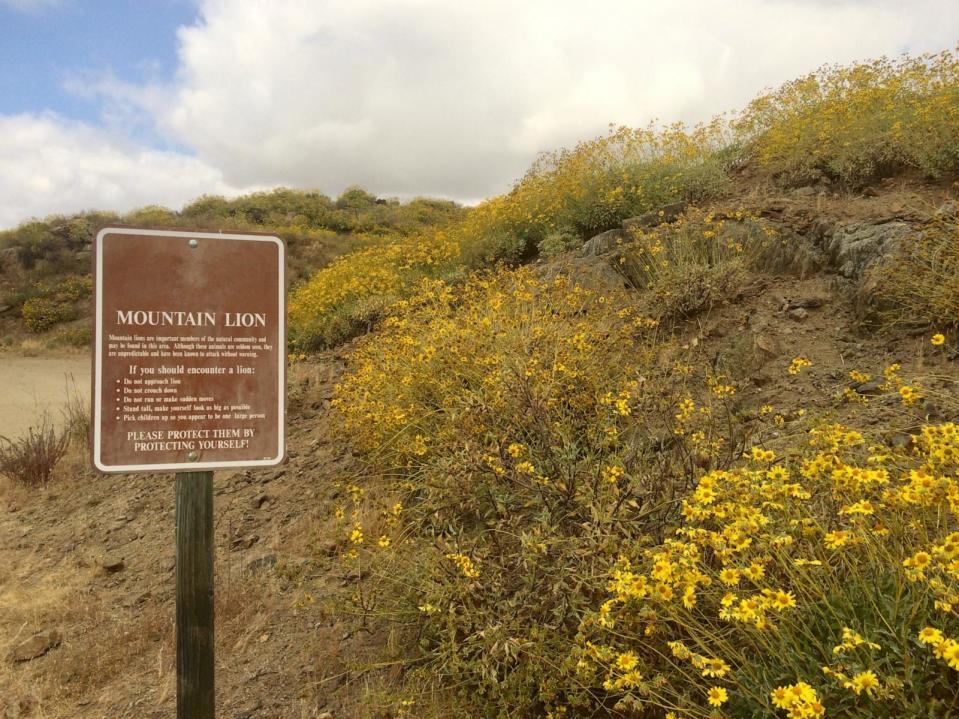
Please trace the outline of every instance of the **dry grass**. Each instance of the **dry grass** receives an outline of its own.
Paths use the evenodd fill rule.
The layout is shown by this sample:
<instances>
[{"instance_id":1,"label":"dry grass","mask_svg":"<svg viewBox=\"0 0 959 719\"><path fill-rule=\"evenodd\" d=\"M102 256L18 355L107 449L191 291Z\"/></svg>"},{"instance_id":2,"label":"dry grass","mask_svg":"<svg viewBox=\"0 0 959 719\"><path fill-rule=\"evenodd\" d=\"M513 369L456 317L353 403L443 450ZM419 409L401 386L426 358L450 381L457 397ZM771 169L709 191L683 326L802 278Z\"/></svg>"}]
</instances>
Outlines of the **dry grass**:
<instances>
[{"instance_id":1,"label":"dry grass","mask_svg":"<svg viewBox=\"0 0 959 719\"><path fill-rule=\"evenodd\" d=\"M141 657L172 656L169 627L172 623L172 608L150 603L141 607L123 608L113 599L90 589L98 571L87 562L63 560L52 562L35 552L30 558L18 557L17 569L6 573L3 584L6 589L0 596L0 626L4 639L0 647L4 661L0 666L1 683L8 688L4 698L28 703L35 707L31 716L41 719L77 716L79 706L94 706L112 700L111 686L135 675L142 664ZM34 633L46 629L58 629L64 636L62 645L41 658L22 664L13 664L6 660L11 650ZM160 661L161 673L169 673Z\"/></svg>"},{"instance_id":2,"label":"dry grass","mask_svg":"<svg viewBox=\"0 0 959 719\"><path fill-rule=\"evenodd\" d=\"M84 451L90 446L92 429L91 421L91 401L79 389L74 378L71 374L66 380L65 395L65 403L61 410L63 423L65 430L73 444Z\"/></svg>"},{"instance_id":3,"label":"dry grass","mask_svg":"<svg viewBox=\"0 0 959 719\"><path fill-rule=\"evenodd\" d=\"M46 485L51 479L56 465L68 452L70 436L68 432L58 430L48 413L42 413L36 427L29 427L26 434L13 440L0 435L0 474L17 483L35 488Z\"/></svg>"}]
</instances>

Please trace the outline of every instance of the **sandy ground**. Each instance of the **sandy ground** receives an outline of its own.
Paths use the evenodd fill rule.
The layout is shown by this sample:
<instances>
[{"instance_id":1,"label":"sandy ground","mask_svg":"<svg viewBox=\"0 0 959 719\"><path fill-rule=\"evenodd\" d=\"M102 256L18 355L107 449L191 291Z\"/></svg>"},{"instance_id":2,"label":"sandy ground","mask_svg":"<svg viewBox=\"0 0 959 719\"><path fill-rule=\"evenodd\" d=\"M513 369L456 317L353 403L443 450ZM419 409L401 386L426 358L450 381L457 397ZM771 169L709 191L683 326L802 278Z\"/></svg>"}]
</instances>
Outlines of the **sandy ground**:
<instances>
[{"instance_id":1,"label":"sandy ground","mask_svg":"<svg viewBox=\"0 0 959 719\"><path fill-rule=\"evenodd\" d=\"M14 437L24 432L46 411L58 422L61 418L61 410L65 403L68 391L78 391L86 400L90 393L90 357L82 356L56 358L0 357L0 436Z\"/></svg>"}]
</instances>

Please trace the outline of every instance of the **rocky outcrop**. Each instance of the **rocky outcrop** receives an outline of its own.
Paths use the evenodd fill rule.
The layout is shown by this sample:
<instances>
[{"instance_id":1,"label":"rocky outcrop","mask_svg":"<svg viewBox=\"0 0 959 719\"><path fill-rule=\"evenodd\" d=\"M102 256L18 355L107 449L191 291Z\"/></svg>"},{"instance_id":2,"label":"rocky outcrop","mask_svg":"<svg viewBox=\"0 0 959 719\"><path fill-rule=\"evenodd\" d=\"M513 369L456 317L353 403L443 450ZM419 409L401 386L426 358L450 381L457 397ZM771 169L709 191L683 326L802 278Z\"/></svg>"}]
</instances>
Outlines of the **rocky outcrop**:
<instances>
[{"instance_id":1,"label":"rocky outcrop","mask_svg":"<svg viewBox=\"0 0 959 719\"><path fill-rule=\"evenodd\" d=\"M903 240L917 234L911 225L900 220L877 224L868 224L854 223L838 227L835 231L822 237L821 241L821 249L826 253L831 265L844 277L855 280L861 279L880 262L897 251Z\"/></svg>"},{"instance_id":2,"label":"rocky outcrop","mask_svg":"<svg viewBox=\"0 0 959 719\"><path fill-rule=\"evenodd\" d=\"M684 201L677 202L668 204L656 209L635 217L625 219L622 223L623 229L627 231L650 229L664 223L671 223L676 221L680 217L687 207L687 203Z\"/></svg>"},{"instance_id":3,"label":"rocky outcrop","mask_svg":"<svg viewBox=\"0 0 959 719\"><path fill-rule=\"evenodd\" d=\"M629 240L633 232L651 229L665 223L675 222L686 209L687 203L683 201L669 204L643 214L623 220L620 228L614 228L598 234L589 239L580 250L580 255L584 257L598 257L611 251L621 244Z\"/></svg>"},{"instance_id":4,"label":"rocky outcrop","mask_svg":"<svg viewBox=\"0 0 959 719\"><path fill-rule=\"evenodd\" d=\"M24 662L39 658L51 650L59 646L62 641L62 635L56 630L46 630L40 632L13 648L10 659L14 662Z\"/></svg>"},{"instance_id":5,"label":"rocky outcrop","mask_svg":"<svg viewBox=\"0 0 959 719\"><path fill-rule=\"evenodd\" d=\"M602 255L610 251L628 239L627 233L622 229L612 229L594 236L583 245L580 254L585 257L594 257Z\"/></svg>"},{"instance_id":6,"label":"rocky outcrop","mask_svg":"<svg viewBox=\"0 0 959 719\"><path fill-rule=\"evenodd\" d=\"M606 258L598 257L574 257L566 257L561 261L548 262L536 266L536 273L539 279L549 282L559 276L564 276L572 278L579 284L585 288L602 293L606 293L621 290L626 286L625 278Z\"/></svg>"}]
</instances>

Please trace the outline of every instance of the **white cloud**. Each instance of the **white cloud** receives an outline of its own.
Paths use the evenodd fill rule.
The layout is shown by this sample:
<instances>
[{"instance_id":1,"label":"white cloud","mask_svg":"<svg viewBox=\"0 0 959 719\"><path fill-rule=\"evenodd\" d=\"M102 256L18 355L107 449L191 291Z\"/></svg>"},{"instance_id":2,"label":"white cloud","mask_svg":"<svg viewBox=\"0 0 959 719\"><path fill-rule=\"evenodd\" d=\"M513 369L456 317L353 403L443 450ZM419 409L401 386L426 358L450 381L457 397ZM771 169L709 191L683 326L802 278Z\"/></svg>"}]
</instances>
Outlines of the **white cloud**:
<instances>
[{"instance_id":1,"label":"white cloud","mask_svg":"<svg viewBox=\"0 0 959 719\"><path fill-rule=\"evenodd\" d=\"M609 123L642 124L652 119L697 121L742 105L765 86L775 85L824 64L886 54L950 47L959 31L959 17L951 0L843 2L677 0L670 3L629 0L586 5L579 0L490 0L480 3L451 3L446 0L402 0L388 4L371 0L288 0L263 4L256 0L205 0L199 25L181 30L181 68L171 105L159 111L161 126L238 184L261 182L316 186L333 193L354 182L382 194L443 194L455 197L476 197L501 192L523 173L535 153L603 133Z\"/></svg>"},{"instance_id":2,"label":"white cloud","mask_svg":"<svg viewBox=\"0 0 959 719\"><path fill-rule=\"evenodd\" d=\"M0 133L0 224L25 214L69 209L82 204L125 207L144 202L178 203L191 194L255 185L315 186L331 195L356 182L381 195L439 194L461 199L484 197L504 191L523 174L536 154L604 133L609 123L640 125L653 119L699 121L721 111L739 108L764 87L775 86L827 63L953 47L959 34L959 8L953 0L785 0L612 0L587 7L581 0L489 0L465 4L445 0L200 0L197 24L179 30L179 68L167 85L130 85L78 73L70 82L101 105L105 128L90 148L85 136L94 131L46 118L5 119L23 129L31 123L51 136L58 164L53 168ZM113 136L158 137L195 155L161 153L109 139ZM40 191L24 192L32 182ZM9 172L14 155L20 164Z\"/></svg>"},{"instance_id":3,"label":"white cloud","mask_svg":"<svg viewBox=\"0 0 959 719\"><path fill-rule=\"evenodd\" d=\"M224 182L220 171L194 158L177 153L161 152L121 142L99 130L51 116L17 115L0 117L0 224L0 228L14 225L28 217L98 208L122 211L149 204L160 204L176 207L204 193L236 194L237 189Z\"/></svg>"}]
</instances>

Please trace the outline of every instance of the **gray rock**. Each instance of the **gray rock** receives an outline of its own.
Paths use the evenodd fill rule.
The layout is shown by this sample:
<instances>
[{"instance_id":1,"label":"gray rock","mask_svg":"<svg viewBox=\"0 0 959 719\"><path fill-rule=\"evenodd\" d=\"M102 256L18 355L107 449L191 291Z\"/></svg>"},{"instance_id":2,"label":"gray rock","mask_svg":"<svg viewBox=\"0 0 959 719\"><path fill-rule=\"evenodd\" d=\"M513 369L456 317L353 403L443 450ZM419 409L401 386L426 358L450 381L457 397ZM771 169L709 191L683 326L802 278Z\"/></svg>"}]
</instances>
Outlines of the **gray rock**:
<instances>
[{"instance_id":1,"label":"gray rock","mask_svg":"<svg viewBox=\"0 0 959 719\"><path fill-rule=\"evenodd\" d=\"M894 253L905 239L915 234L914 230L908 223L900 221L892 221L876 225L855 223L840 227L829 235L825 235L821 241L822 247L833 266L839 268L840 274L850 279L861 279L867 271L873 269L885 258Z\"/></svg>"},{"instance_id":2,"label":"gray rock","mask_svg":"<svg viewBox=\"0 0 959 719\"><path fill-rule=\"evenodd\" d=\"M29 639L23 642L13 649L11 657L14 662L26 662L41 657L51 650L59 646L62 641L62 635L56 630L46 630L38 633Z\"/></svg>"},{"instance_id":3,"label":"gray rock","mask_svg":"<svg viewBox=\"0 0 959 719\"><path fill-rule=\"evenodd\" d=\"M861 395L879 395L883 393L881 387L885 384L885 380L875 379L859 384L854 390Z\"/></svg>"},{"instance_id":4,"label":"gray rock","mask_svg":"<svg viewBox=\"0 0 959 719\"><path fill-rule=\"evenodd\" d=\"M536 276L543 281L551 281L560 276L567 276L583 287L598 292L606 293L612 291L623 289L626 285L626 281L623 275L611 262L602 257L571 257L560 262L554 262L546 263L535 268ZM330 499L337 499L338 494L332 494Z\"/></svg>"},{"instance_id":5,"label":"gray rock","mask_svg":"<svg viewBox=\"0 0 959 719\"><path fill-rule=\"evenodd\" d=\"M788 310L786 314L789 318L795 321L800 322L804 321L808 316L808 311L802 307L798 307Z\"/></svg>"},{"instance_id":6,"label":"gray rock","mask_svg":"<svg viewBox=\"0 0 959 719\"><path fill-rule=\"evenodd\" d=\"M776 198L767 202L767 204L760 210L760 214L765 217L780 215L785 211L787 204L785 200L781 198Z\"/></svg>"},{"instance_id":7,"label":"gray rock","mask_svg":"<svg viewBox=\"0 0 959 719\"><path fill-rule=\"evenodd\" d=\"M788 306L790 309L795 308L812 309L821 307L828 301L824 298L818 297L810 297L808 298L801 298L789 301Z\"/></svg>"},{"instance_id":8,"label":"gray rock","mask_svg":"<svg viewBox=\"0 0 959 719\"><path fill-rule=\"evenodd\" d=\"M821 245L824 239L829 237L835 232L836 226L834 222L825 217L816 217L810 224L807 230L808 236L816 243Z\"/></svg>"},{"instance_id":9,"label":"gray rock","mask_svg":"<svg viewBox=\"0 0 959 719\"><path fill-rule=\"evenodd\" d=\"M621 229L612 229L594 236L583 245L580 254L585 257L592 257L602 255L608 252L627 239L627 235L625 231Z\"/></svg>"},{"instance_id":10,"label":"gray rock","mask_svg":"<svg viewBox=\"0 0 959 719\"><path fill-rule=\"evenodd\" d=\"M101 559L100 566L108 573L115 573L120 571L125 568L124 558L111 555L106 555Z\"/></svg>"},{"instance_id":11,"label":"gray rock","mask_svg":"<svg viewBox=\"0 0 959 719\"><path fill-rule=\"evenodd\" d=\"M769 333L758 332L753 334L753 344L754 352L760 359L765 360L779 356L782 352L781 347L775 336Z\"/></svg>"},{"instance_id":12,"label":"gray rock","mask_svg":"<svg viewBox=\"0 0 959 719\"><path fill-rule=\"evenodd\" d=\"M256 534L252 534L247 536L239 536L234 538L231 542L231 547L238 548L249 549L259 540L259 536Z\"/></svg>"},{"instance_id":13,"label":"gray rock","mask_svg":"<svg viewBox=\"0 0 959 719\"><path fill-rule=\"evenodd\" d=\"M939 207L934 213L934 217L939 218L955 218L959 213L959 206L955 200L950 200Z\"/></svg>"},{"instance_id":14,"label":"gray rock","mask_svg":"<svg viewBox=\"0 0 959 719\"><path fill-rule=\"evenodd\" d=\"M668 204L656 209L635 217L625 219L622 223L623 229L627 231L639 230L652 228L664 223L671 223L676 221L680 217L687 207L687 203L683 201Z\"/></svg>"},{"instance_id":15,"label":"gray rock","mask_svg":"<svg viewBox=\"0 0 959 719\"><path fill-rule=\"evenodd\" d=\"M900 432L894 432L886 436L886 441L889 446L899 449L906 449L911 446L913 439L911 435Z\"/></svg>"}]
</instances>

